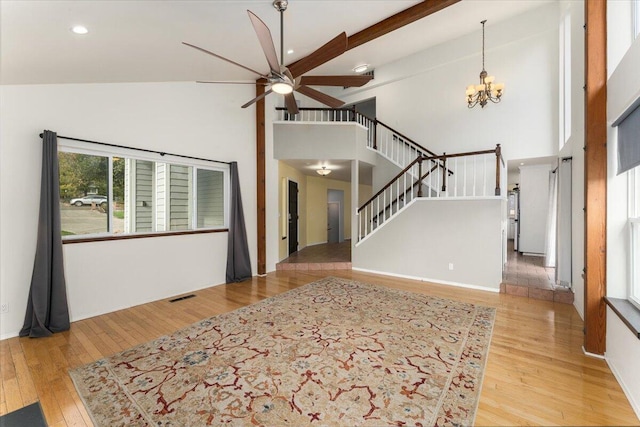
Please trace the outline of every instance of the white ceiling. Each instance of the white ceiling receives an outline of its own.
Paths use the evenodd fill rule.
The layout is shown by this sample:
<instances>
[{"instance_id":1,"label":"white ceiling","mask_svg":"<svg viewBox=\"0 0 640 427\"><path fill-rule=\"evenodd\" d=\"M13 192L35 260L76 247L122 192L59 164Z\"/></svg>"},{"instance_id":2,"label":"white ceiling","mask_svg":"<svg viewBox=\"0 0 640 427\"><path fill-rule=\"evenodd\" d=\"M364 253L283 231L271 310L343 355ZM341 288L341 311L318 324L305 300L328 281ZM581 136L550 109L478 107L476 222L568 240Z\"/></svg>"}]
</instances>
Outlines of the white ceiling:
<instances>
[{"instance_id":1,"label":"white ceiling","mask_svg":"<svg viewBox=\"0 0 640 427\"><path fill-rule=\"evenodd\" d=\"M253 81L256 77L251 73L182 45L182 41L193 43L265 73L268 67L246 12L249 8L270 27L279 52L279 13L273 8L271 0L231 1L159 1L145 0L129 1L75 0L17 1L1 0L0 5L0 84L44 84L215 80L234 80ZM480 30L480 20L488 19L487 28L500 21L555 0L466 0L365 45L354 49L315 70L312 74L350 74L355 64L366 63L378 67L445 41ZM285 49L295 49L285 62L290 63L310 53L342 31L350 35L415 4L417 0L290 0L285 16ZM70 28L78 23L87 26L89 34L81 36L71 33Z\"/></svg>"}]
</instances>

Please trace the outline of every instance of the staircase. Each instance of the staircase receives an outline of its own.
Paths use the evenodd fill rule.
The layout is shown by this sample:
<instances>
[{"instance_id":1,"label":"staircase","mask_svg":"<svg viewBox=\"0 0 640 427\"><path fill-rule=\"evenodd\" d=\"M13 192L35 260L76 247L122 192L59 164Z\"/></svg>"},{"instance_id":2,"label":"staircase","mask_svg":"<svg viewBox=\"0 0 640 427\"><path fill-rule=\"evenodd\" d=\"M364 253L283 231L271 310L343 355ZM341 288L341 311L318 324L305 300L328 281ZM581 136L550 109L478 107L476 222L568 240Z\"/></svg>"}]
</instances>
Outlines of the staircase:
<instances>
[{"instance_id":1,"label":"staircase","mask_svg":"<svg viewBox=\"0 0 640 427\"><path fill-rule=\"evenodd\" d=\"M489 150L438 155L380 121L360 114L352 109L307 108L292 117L282 108L276 121L283 123L276 128L282 141L299 141L299 145L287 144L283 147L273 146L277 158L289 158L303 152L304 144L319 143L318 134L323 123L342 122L357 123L366 133L366 148L362 139L358 139L359 154L351 159L364 159L374 167L374 195L352 214L352 269L480 289L498 291L506 258L506 199L500 195L506 194L506 169L499 145ZM339 133L334 133L338 139L327 140L325 150L330 159L332 152L341 157L346 151L341 151L342 143L349 144L349 138L340 141ZM296 122L308 127L287 129L286 122ZM351 187L356 191L357 181Z\"/></svg>"},{"instance_id":2,"label":"staircase","mask_svg":"<svg viewBox=\"0 0 640 427\"><path fill-rule=\"evenodd\" d=\"M300 108L299 114L291 115L284 108L277 108L278 120L300 122L356 122L367 129L367 147L398 168L400 172L374 194L368 201L358 208L358 244L418 198L467 198L497 196L505 193L502 189L506 188L506 170L499 143L495 149L471 152L438 155L378 119L368 117L352 109L308 108Z\"/></svg>"}]
</instances>

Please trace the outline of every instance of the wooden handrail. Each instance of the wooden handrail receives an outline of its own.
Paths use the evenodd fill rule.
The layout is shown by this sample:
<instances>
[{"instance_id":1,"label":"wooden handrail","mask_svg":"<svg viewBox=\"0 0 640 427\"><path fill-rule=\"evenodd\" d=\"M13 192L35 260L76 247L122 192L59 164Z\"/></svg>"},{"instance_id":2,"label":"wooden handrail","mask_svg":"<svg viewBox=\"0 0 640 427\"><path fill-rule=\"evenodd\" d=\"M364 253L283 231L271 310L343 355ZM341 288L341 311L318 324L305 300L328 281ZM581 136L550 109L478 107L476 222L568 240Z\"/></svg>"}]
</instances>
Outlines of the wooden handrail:
<instances>
[{"instance_id":1,"label":"wooden handrail","mask_svg":"<svg viewBox=\"0 0 640 427\"><path fill-rule=\"evenodd\" d=\"M446 159L460 157L487 154L496 154L496 184L495 195L500 195L500 163L501 159L504 166L504 161L502 160L500 144L497 144L496 148L492 150L482 150L459 153L428 156L419 156L393 178L382 188L361 206L357 211L359 213L370 203L391 186L395 181L399 179L413 166L418 162L429 160L433 161L440 160L444 161L444 166L441 164L435 166L423 176L419 176L418 182L422 182L422 179L432 173L436 167L440 167L446 170ZM446 191L445 181L443 178L443 187L442 191Z\"/></svg>"},{"instance_id":2,"label":"wooden handrail","mask_svg":"<svg viewBox=\"0 0 640 427\"><path fill-rule=\"evenodd\" d=\"M398 179L403 175L414 165L419 161L421 161L422 157L423 156L419 156L414 160L393 178L381 189L366 202L362 206L358 208L358 214L367 205L371 202L378 196L381 194L389 187Z\"/></svg>"},{"instance_id":3,"label":"wooden handrail","mask_svg":"<svg viewBox=\"0 0 640 427\"><path fill-rule=\"evenodd\" d=\"M424 152L434 156L436 155L435 153L427 149L408 137L394 129L382 122L374 118L375 122L375 123L379 124L384 127L391 131L400 137L410 142Z\"/></svg>"},{"instance_id":4,"label":"wooden handrail","mask_svg":"<svg viewBox=\"0 0 640 427\"><path fill-rule=\"evenodd\" d=\"M438 159L436 160L441 160L450 158L459 157L470 156L484 154L489 154L496 153L496 149L491 149L493 150L483 150L479 151L467 152L451 154L444 154L439 156L437 155L433 156L425 157L425 159L433 160Z\"/></svg>"},{"instance_id":5,"label":"wooden handrail","mask_svg":"<svg viewBox=\"0 0 640 427\"><path fill-rule=\"evenodd\" d=\"M424 174L422 175L421 179L417 180L409 185L409 187L404 190L403 196L398 196L396 200L391 201L388 206L384 207L384 208L381 212L380 210L376 216L380 216L385 210L391 208L398 203L398 199L402 199L417 186L422 184L422 181L438 168L438 165L435 165L429 170Z\"/></svg>"}]
</instances>

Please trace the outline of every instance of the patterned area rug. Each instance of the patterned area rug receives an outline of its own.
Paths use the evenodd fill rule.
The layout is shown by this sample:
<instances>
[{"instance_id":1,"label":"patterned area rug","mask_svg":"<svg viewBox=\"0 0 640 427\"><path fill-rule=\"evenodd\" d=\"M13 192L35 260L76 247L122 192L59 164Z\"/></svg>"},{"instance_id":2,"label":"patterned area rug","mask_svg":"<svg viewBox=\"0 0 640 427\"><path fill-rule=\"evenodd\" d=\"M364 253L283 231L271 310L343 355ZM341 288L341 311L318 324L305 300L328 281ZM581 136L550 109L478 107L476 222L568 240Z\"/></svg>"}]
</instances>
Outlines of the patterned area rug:
<instances>
[{"instance_id":1,"label":"patterned area rug","mask_svg":"<svg viewBox=\"0 0 640 427\"><path fill-rule=\"evenodd\" d=\"M329 277L246 307L201 321L172 334L71 371L71 377L97 426L185 426L232 425L296 426L307 425L417 425L473 425L496 309Z\"/></svg>"}]
</instances>

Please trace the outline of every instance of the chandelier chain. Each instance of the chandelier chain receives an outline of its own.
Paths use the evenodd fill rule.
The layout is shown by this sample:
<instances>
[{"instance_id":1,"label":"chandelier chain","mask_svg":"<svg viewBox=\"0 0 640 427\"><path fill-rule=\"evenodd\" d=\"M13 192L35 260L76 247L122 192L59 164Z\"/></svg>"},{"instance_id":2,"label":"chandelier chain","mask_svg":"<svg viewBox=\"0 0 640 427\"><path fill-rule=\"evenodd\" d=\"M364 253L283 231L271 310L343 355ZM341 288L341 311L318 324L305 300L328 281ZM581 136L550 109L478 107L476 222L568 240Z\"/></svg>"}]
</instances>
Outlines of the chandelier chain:
<instances>
[{"instance_id":1,"label":"chandelier chain","mask_svg":"<svg viewBox=\"0 0 640 427\"><path fill-rule=\"evenodd\" d=\"M485 26L486 20L482 20L484 21L481 21L482 25L482 69L484 72L485 68Z\"/></svg>"}]
</instances>

